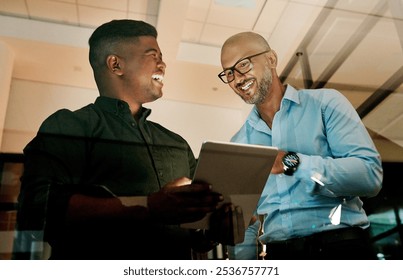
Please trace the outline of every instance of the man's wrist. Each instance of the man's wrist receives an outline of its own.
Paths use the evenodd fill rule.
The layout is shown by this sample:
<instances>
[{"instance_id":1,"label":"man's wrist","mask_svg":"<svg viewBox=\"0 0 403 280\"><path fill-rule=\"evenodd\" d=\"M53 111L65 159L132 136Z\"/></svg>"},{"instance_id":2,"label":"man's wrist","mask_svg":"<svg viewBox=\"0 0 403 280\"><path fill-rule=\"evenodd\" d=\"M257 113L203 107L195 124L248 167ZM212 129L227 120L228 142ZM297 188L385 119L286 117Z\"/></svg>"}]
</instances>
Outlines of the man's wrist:
<instances>
[{"instance_id":1,"label":"man's wrist","mask_svg":"<svg viewBox=\"0 0 403 280\"><path fill-rule=\"evenodd\" d=\"M131 218L142 220L145 220L150 218L150 214L149 209L147 204L148 202L148 197L146 196L133 196L131 197L118 197L122 205L126 210L125 210Z\"/></svg>"},{"instance_id":2,"label":"man's wrist","mask_svg":"<svg viewBox=\"0 0 403 280\"><path fill-rule=\"evenodd\" d=\"M127 197L118 197L122 204L123 205L127 207L134 206L139 206L146 207L147 209L148 203L148 197L146 196L131 196Z\"/></svg>"}]
</instances>

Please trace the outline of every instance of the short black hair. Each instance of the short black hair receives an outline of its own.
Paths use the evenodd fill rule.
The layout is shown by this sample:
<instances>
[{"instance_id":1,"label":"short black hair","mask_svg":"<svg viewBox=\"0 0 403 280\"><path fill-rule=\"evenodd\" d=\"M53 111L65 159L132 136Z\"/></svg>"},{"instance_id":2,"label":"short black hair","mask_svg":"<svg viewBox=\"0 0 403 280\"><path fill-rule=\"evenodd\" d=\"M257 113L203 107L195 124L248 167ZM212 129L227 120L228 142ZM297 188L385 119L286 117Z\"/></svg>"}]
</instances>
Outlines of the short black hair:
<instances>
[{"instance_id":1,"label":"short black hair","mask_svg":"<svg viewBox=\"0 0 403 280\"><path fill-rule=\"evenodd\" d=\"M131 40L138 40L138 36L152 36L157 38L157 32L155 27L143 21L140 21L128 19L121 19L119 20L113 20L103 24L97 28L94 31L89 39L89 60L92 67L100 67L105 60L110 50L116 43L120 43Z\"/></svg>"}]
</instances>

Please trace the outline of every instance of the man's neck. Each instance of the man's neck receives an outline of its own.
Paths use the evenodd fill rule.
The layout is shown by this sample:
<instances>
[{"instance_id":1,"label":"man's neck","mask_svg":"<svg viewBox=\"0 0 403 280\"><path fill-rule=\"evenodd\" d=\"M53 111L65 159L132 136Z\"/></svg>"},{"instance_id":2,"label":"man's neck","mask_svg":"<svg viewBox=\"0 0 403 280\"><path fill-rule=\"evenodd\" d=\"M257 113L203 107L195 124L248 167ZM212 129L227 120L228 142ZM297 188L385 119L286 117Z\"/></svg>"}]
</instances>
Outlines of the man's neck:
<instances>
[{"instance_id":1,"label":"man's neck","mask_svg":"<svg viewBox=\"0 0 403 280\"><path fill-rule=\"evenodd\" d=\"M260 116L266 123L271 129L274 118L275 114L280 110L281 102L285 92L286 87L280 83L273 83L271 88L271 92L267 95L267 99L266 99L260 104L256 106Z\"/></svg>"}]
</instances>

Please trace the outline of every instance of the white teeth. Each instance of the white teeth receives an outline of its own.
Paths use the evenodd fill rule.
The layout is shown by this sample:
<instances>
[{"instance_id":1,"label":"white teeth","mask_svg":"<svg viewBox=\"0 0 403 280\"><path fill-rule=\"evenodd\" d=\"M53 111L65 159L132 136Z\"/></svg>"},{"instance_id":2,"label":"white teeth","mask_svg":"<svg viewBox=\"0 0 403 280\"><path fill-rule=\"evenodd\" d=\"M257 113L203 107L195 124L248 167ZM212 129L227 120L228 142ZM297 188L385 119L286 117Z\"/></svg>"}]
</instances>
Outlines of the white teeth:
<instances>
[{"instance_id":1,"label":"white teeth","mask_svg":"<svg viewBox=\"0 0 403 280\"><path fill-rule=\"evenodd\" d=\"M250 88L250 87L253 83L253 81L249 81L249 82L245 84L245 85L241 87L242 90L246 90Z\"/></svg>"},{"instance_id":2,"label":"white teeth","mask_svg":"<svg viewBox=\"0 0 403 280\"><path fill-rule=\"evenodd\" d=\"M153 74L152 77L153 80L158 80L156 81L162 82L164 78L164 76L160 74Z\"/></svg>"}]
</instances>

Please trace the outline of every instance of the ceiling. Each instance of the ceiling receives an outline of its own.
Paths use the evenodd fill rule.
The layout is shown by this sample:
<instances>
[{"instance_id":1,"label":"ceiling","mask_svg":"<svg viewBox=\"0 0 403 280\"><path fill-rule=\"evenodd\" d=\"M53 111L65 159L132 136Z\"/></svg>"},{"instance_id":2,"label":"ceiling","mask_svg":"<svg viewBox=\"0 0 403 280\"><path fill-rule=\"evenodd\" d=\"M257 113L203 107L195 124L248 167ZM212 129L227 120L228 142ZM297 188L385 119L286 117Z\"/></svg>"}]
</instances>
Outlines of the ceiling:
<instances>
[{"instance_id":1,"label":"ceiling","mask_svg":"<svg viewBox=\"0 0 403 280\"><path fill-rule=\"evenodd\" d=\"M167 74L172 73L173 78L167 80L165 87L169 93L168 99L241 109L247 107L229 88L218 80L220 47L226 38L238 32L252 30L264 35L278 55L279 61L278 72L283 82L306 88L331 87L340 90L350 101L359 113L382 153L386 153L389 161L403 161L403 0L194 0L4 0L0 0L0 39L11 45L16 54L13 77L79 87L95 88L90 67L87 61L87 39L96 26L115 18L130 18L144 20L156 26L159 33L158 41L168 65ZM43 65L40 71L35 71L39 65Z\"/></svg>"}]
</instances>

